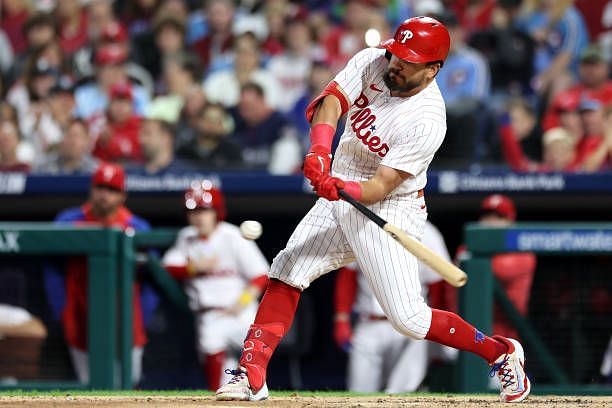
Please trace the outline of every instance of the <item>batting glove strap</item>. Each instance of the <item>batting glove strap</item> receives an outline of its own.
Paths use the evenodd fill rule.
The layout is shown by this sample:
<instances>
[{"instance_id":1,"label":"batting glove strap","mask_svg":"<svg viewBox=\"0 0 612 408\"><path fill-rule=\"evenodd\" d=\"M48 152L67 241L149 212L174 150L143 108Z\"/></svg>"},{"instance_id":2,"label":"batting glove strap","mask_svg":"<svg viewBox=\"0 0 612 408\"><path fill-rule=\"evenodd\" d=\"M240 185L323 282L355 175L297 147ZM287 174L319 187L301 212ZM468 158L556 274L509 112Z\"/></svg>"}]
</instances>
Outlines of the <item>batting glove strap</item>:
<instances>
[{"instance_id":1,"label":"batting glove strap","mask_svg":"<svg viewBox=\"0 0 612 408\"><path fill-rule=\"evenodd\" d=\"M347 181L349 182L345 182L345 186L344 186L343 190L356 200L360 200L362 196L362 190L361 185L359 182L355 181Z\"/></svg>"}]
</instances>

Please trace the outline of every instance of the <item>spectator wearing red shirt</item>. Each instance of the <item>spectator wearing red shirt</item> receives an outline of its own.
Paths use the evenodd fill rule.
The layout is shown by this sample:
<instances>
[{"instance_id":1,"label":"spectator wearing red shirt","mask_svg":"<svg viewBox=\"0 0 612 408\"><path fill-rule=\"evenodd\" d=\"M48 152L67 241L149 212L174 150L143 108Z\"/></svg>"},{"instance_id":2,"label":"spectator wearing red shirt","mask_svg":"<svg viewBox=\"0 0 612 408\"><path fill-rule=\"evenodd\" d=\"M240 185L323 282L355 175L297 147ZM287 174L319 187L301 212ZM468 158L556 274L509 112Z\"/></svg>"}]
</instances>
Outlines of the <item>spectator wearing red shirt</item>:
<instances>
[{"instance_id":1,"label":"spectator wearing red shirt","mask_svg":"<svg viewBox=\"0 0 612 408\"><path fill-rule=\"evenodd\" d=\"M208 31L207 35L193 44L192 49L201 59L203 66L207 68L218 58L231 52L233 44L234 36L232 32L232 28L235 11L235 7L233 1L229 0L208 0L206 4L205 12L208 24Z\"/></svg>"},{"instance_id":2,"label":"spectator wearing red shirt","mask_svg":"<svg viewBox=\"0 0 612 408\"><path fill-rule=\"evenodd\" d=\"M57 7L55 11L58 21L60 29L60 42L65 53L72 55L81 48L87 45L88 39L88 25L87 14L79 0L63 0L57 2Z\"/></svg>"},{"instance_id":3,"label":"spectator wearing red shirt","mask_svg":"<svg viewBox=\"0 0 612 408\"><path fill-rule=\"evenodd\" d=\"M141 122L141 118L134 113L132 87L126 83L119 83L110 87L110 102L107 114L91 121L91 127L92 131L97 137L93 155L103 161L122 162L138 162L142 161L142 155L138 136Z\"/></svg>"},{"instance_id":4,"label":"spectator wearing red shirt","mask_svg":"<svg viewBox=\"0 0 612 408\"><path fill-rule=\"evenodd\" d=\"M569 172L579 170L581 163L575 149L575 140L572 134L564 128L559 127L547 130L542 137L543 161L537 161L531 160L525 155L519 142L507 128L502 129L501 135L503 152L507 162L512 170L522 172L548 172L555 171L560 172L565 171Z\"/></svg>"},{"instance_id":5,"label":"spectator wearing red shirt","mask_svg":"<svg viewBox=\"0 0 612 408\"><path fill-rule=\"evenodd\" d=\"M451 2L451 7L459 19L460 24L467 33L470 34L476 31L483 31L490 28L493 15L497 2L494 0L456 0Z\"/></svg>"},{"instance_id":6,"label":"spectator wearing red shirt","mask_svg":"<svg viewBox=\"0 0 612 408\"><path fill-rule=\"evenodd\" d=\"M559 120L559 115L557 111L558 106L565 104L566 100L577 101L584 97L597 100L601 102L605 105L612 103L612 80L608 79L609 75L609 69L604 57L601 47L597 45L591 45L582 52L580 61L579 70L579 76L580 82L576 85L556 95L544 117L543 122L543 127L545 130L560 125Z\"/></svg>"},{"instance_id":7,"label":"spectator wearing red shirt","mask_svg":"<svg viewBox=\"0 0 612 408\"><path fill-rule=\"evenodd\" d=\"M23 28L30 15L30 10L28 6L28 2L21 0L3 0L1 11L2 17L0 27L4 30L8 37L15 54L20 54L25 51L27 47L27 43L24 36Z\"/></svg>"},{"instance_id":8,"label":"spectator wearing red shirt","mask_svg":"<svg viewBox=\"0 0 612 408\"><path fill-rule=\"evenodd\" d=\"M583 169L590 172L602 170L609 164L609 155L610 133L606 126L610 124L610 120L606 121L605 109L602 103L598 100L585 98L581 102L579 109L584 131L584 135L577 144L576 149L577 160Z\"/></svg>"},{"instance_id":9,"label":"spectator wearing red shirt","mask_svg":"<svg viewBox=\"0 0 612 408\"><path fill-rule=\"evenodd\" d=\"M366 47L365 38L365 33L370 27L371 17L376 11L377 2L364 0L347 0L345 6L345 12L342 26L337 27L330 32L323 40L323 45L327 53L328 60L333 69L339 68L346 64L353 55L360 50Z\"/></svg>"}]
</instances>

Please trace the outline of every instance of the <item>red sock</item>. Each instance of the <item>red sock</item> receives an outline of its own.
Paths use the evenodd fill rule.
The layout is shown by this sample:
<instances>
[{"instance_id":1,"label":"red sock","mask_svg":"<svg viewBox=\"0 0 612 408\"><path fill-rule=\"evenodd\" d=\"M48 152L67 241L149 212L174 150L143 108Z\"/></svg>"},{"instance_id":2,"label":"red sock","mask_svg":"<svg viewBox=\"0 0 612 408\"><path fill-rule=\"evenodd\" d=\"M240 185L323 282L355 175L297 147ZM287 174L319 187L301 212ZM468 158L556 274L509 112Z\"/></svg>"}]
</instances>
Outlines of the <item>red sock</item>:
<instances>
[{"instance_id":1,"label":"red sock","mask_svg":"<svg viewBox=\"0 0 612 408\"><path fill-rule=\"evenodd\" d=\"M220 386L223 366L225 359L225 352L223 351L214 354L210 354L206 355L206 360L204 366L204 372L207 379L209 390L216 391Z\"/></svg>"},{"instance_id":2,"label":"red sock","mask_svg":"<svg viewBox=\"0 0 612 408\"><path fill-rule=\"evenodd\" d=\"M507 346L503 343L490 337L486 336L454 313L436 309L432 309L432 320L430 328L425 338L438 343L474 353L485 359L488 363L492 363L500 356L508 351Z\"/></svg>"},{"instance_id":3,"label":"red sock","mask_svg":"<svg viewBox=\"0 0 612 408\"><path fill-rule=\"evenodd\" d=\"M250 328L244 343L244 348L240 360L240 366L246 368L250 386L256 393L265 384L267 366L277 345L290 328L295 314L301 291L278 280L271 279L258 309L254 324Z\"/></svg>"},{"instance_id":4,"label":"red sock","mask_svg":"<svg viewBox=\"0 0 612 408\"><path fill-rule=\"evenodd\" d=\"M254 323L258 325L273 323L280 323L284 328L284 334L288 331L291 326L295 313L301 293L299 289L293 287L276 279L270 279L268 285L257 312Z\"/></svg>"}]
</instances>

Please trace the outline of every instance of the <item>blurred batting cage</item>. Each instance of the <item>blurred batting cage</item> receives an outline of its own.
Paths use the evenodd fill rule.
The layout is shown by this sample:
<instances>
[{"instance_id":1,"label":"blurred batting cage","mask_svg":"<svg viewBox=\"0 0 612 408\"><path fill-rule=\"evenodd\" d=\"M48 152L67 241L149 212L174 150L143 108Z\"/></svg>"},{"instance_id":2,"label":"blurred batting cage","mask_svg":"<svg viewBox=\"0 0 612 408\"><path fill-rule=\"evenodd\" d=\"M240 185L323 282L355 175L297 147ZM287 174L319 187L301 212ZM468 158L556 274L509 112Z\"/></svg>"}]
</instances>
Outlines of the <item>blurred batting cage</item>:
<instances>
[{"instance_id":1,"label":"blurred batting cage","mask_svg":"<svg viewBox=\"0 0 612 408\"><path fill-rule=\"evenodd\" d=\"M516 329L525 346L527 372L539 393L609 393L609 388L597 385L605 375L609 375L610 337L612 330L610 292L612 288L608 274L612 252L612 224L519 223L509 228L488 228L476 224L468 225L465 232L466 242L472 257L464 263L470 282L462 291L461 307L465 318L486 329L493 328L492 321L504 318ZM503 283L494 276L491 269L491 261L495 254L526 251L537 255L537 267L530 294L528 314L520 313L510 299ZM488 385L483 374L486 369L472 356L462 355L459 364L460 387L465 391L484 391Z\"/></svg>"}]
</instances>

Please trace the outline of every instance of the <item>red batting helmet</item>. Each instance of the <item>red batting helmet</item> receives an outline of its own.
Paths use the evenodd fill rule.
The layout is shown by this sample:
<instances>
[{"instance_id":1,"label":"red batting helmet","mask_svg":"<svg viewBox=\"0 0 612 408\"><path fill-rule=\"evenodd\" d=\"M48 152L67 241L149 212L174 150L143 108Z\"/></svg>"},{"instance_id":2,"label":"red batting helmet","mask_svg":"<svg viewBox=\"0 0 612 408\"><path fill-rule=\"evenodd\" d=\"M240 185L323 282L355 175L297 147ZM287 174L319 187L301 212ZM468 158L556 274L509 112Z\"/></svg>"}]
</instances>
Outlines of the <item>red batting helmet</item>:
<instances>
[{"instance_id":1,"label":"red batting helmet","mask_svg":"<svg viewBox=\"0 0 612 408\"><path fill-rule=\"evenodd\" d=\"M439 61L443 63L448 55L450 44L450 36L448 31L444 25L433 17L415 17L405 20L396 30L394 37L383 42L378 46L385 49L397 57L411 63L423 63Z\"/></svg>"},{"instance_id":2,"label":"red batting helmet","mask_svg":"<svg viewBox=\"0 0 612 408\"><path fill-rule=\"evenodd\" d=\"M513 221L516 219L516 211L515 206L512 200L508 197L504 195L498 194L488 195L481 203L481 208L482 212L493 212L506 219Z\"/></svg>"},{"instance_id":3,"label":"red batting helmet","mask_svg":"<svg viewBox=\"0 0 612 408\"><path fill-rule=\"evenodd\" d=\"M211 208L216 211L218 220L222 220L225 218L226 214L225 202L223 194L220 189L216 188L211 181L206 179L201 181L193 182L190 188L185 193L185 207L187 210L202 209L207 209Z\"/></svg>"}]
</instances>

